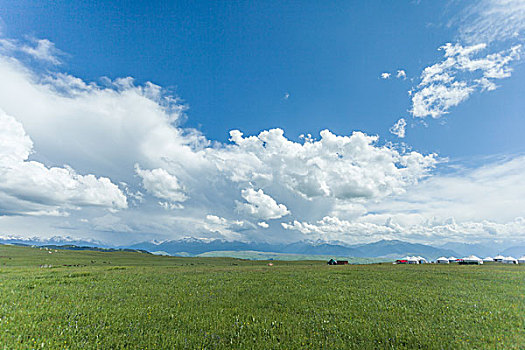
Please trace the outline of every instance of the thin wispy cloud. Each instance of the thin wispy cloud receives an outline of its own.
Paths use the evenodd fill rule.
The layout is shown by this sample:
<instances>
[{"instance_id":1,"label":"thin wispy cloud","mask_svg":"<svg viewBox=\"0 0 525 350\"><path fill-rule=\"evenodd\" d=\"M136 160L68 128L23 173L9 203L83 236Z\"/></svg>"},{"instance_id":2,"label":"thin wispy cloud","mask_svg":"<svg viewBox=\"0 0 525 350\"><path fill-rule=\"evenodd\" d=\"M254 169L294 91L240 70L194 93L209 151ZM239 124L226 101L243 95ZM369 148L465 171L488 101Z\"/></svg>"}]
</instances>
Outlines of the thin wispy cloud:
<instances>
[{"instance_id":1,"label":"thin wispy cloud","mask_svg":"<svg viewBox=\"0 0 525 350\"><path fill-rule=\"evenodd\" d=\"M503 50L495 53L486 53L486 44L480 44L469 46L448 43L438 49L444 52L444 59L440 62L427 67L422 72L419 85L411 91L412 101L412 107L410 111L414 117L427 117L438 118L445 114L449 113L450 109L458 105L469 98L474 91L490 91L498 88L494 81L510 77L513 69L510 64L515 61L520 59L522 49L521 45L516 45L507 50Z\"/></svg>"},{"instance_id":2,"label":"thin wispy cloud","mask_svg":"<svg viewBox=\"0 0 525 350\"><path fill-rule=\"evenodd\" d=\"M482 43L489 44L496 41L514 40L523 40L525 28L525 1L521 0L483 0L471 3L456 21L459 22L459 36L462 41L468 44L477 44Z\"/></svg>"},{"instance_id":3,"label":"thin wispy cloud","mask_svg":"<svg viewBox=\"0 0 525 350\"><path fill-rule=\"evenodd\" d=\"M9 55L20 53L22 53L30 57L35 60L52 65L58 65L62 63L59 57L64 55L62 51L58 50L52 42L47 39L39 39L31 38L22 42L6 38L2 38L0 33L0 52Z\"/></svg>"}]
</instances>

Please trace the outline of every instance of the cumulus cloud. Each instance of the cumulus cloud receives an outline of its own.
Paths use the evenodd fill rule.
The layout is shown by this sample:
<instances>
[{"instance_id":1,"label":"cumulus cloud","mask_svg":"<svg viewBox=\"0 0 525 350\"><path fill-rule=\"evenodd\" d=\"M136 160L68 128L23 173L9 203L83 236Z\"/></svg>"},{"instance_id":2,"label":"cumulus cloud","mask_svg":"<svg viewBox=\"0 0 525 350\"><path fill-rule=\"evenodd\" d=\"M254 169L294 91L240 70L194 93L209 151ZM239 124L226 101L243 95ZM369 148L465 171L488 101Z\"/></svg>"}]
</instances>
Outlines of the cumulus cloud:
<instances>
[{"instance_id":1,"label":"cumulus cloud","mask_svg":"<svg viewBox=\"0 0 525 350\"><path fill-rule=\"evenodd\" d=\"M260 219L278 219L290 213L285 205L279 204L270 196L266 194L260 189L256 191L253 189L249 188L241 191L241 194L247 203L237 202L237 210Z\"/></svg>"},{"instance_id":2,"label":"cumulus cloud","mask_svg":"<svg viewBox=\"0 0 525 350\"><path fill-rule=\"evenodd\" d=\"M167 200L171 202L183 202L188 199L181 184L179 182L176 176L169 174L166 170L159 168L151 170L142 170L139 165L135 165L135 170L138 176L142 178L142 185L147 192L158 198Z\"/></svg>"},{"instance_id":3,"label":"cumulus cloud","mask_svg":"<svg viewBox=\"0 0 525 350\"><path fill-rule=\"evenodd\" d=\"M405 136L405 128L407 124L404 118L400 118L389 130L390 132L400 138L404 138Z\"/></svg>"},{"instance_id":4,"label":"cumulus cloud","mask_svg":"<svg viewBox=\"0 0 525 350\"><path fill-rule=\"evenodd\" d=\"M425 240L434 237L460 237L463 229L472 228L471 232L487 232L504 237L521 227L518 211L525 204L509 205L524 186L516 174L522 174L522 160L507 164L497 171L495 166L485 169L486 175L473 171L459 174L455 179L442 175L428 176L437 163L437 156L401 150L390 144L382 144L378 137L358 132L341 136L324 129L318 136L309 135L298 141L290 140L280 128L245 136L238 130L231 130L228 143L213 142L197 131L181 126L185 106L151 82L138 87L130 77L95 84L64 73L36 73L16 59L0 55L0 107L13 117L3 117L0 132L0 201L4 213L33 214L30 218L1 217L3 227L15 228L38 224L37 217L43 215L69 215L72 223L79 222L96 232L121 232L135 239L150 237L179 238L181 234L208 238L251 239L260 231L265 240L279 240L302 235L355 242L386 237ZM452 45L448 49L456 67L464 64L464 72L476 72L480 83L468 80L467 87L481 88L481 78L491 82L510 73L505 59L510 51L501 52L501 57L487 55L476 57L481 51L456 53L469 47L458 48ZM451 67L428 75L426 86L444 84L448 86L461 80ZM54 232L58 218L40 222L43 231ZM474 212L487 214L485 218L467 214ZM278 221L269 231L267 220ZM459 197L454 197L453 190L464 189ZM121 210L108 216L107 209ZM109 178L121 184L122 191ZM497 208L512 208L506 212Z\"/></svg>"},{"instance_id":5,"label":"cumulus cloud","mask_svg":"<svg viewBox=\"0 0 525 350\"><path fill-rule=\"evenodd\" d=\"M85 206L98 206L113 209L123 209L127 207L127 199L120 189L107 178L90 175L79 175L70 167L47 167L42 163L28 159L33 150L33 142L26 133L22 124L13 117L0 110L0 196L4 205L0 205L5 214L59 215L62 210Z\"/></svg>"},{"instance_id":6,"label":"cumulus cloud","mask_svg":"<svg viewBox=\"0 0 525 350\"><path fill-rule=\"evenodd\" d=\"M204 223L203 228L208 231L217 233L226 238L233 239L241 239L243 238L240 232L255 227L252 223L240 220L231 220L221 217L214 215L207 215Z\"/></svg>"},{"instance_id":7,"label":"cumulus cloud","mask_svg":"<svg viewBox=\"0 0 525 350\"><path fill-rule=\"evenodd\" d=\"M517 217L512 221L501 223L485 220L477 221L469 221L458 223L452 217L442 221L438 221L434 218L418 224L408 225L402 225L395 223L393 219L389 218L382 224L363 221L352 221L342 220L336 217L327 216L320 220L312 223L295 221L288 223L282 223L283 229L300 231L310 239L333 240L341 240L348 243L372 242L383 239L397 239L433 243L443 243L450 240L469 243L497 239L506 239L521 240L525 239L525 218Z\"/></svg>"},{"instance_id":8,"label":"cumulus cloud","mask_svg":"<svg viewBox=\"0 0 525 350\"><path fill-rule=\"evenodd\" d=\"M431 243L451 241L468 242L477 242L485 240L510 240L523 241L525 237L525 221L522 216L525 205L525 180L521 174L525 171L525 156L506 159L486 160L482 166L457 170L447 175L433 176L410 188L405 194L375 203L367 203L365 208L353 215L343 219L340 212L334 212L318 220L295 220L282 223L283 228L301 233L310 239L341 240L350 243L383 239L400 239Z\"/></svg>"},{"instance_id":9,"label":"cumulus cloud","mask_svg":"<svg viewBox=\"0 0 525 350\"><path fill-rule=\"evenodd\" d=\"M262 222L258 222L257 225L262 228L269 228L269 224L263 221Z\"/></svg>"},{"instance_id":10,"label":"cumulus cloud","mask_svg":"<svg viewBox=\"0 0 525 350\"><path fill-rule=\"evenodd\" d=\"M402 193L405 187L424 177L437 161L434 154L425 156L416 152L402 153L391 147L377 145L378 137L356 132L349 136L338 136L327 130L320 131L320 141L306 140L303 144L291 141L284 136L284 131L280 129L273 129L254 136L244 137L240 131L235 130L230 133L233 145L212 155L217 158L216 163L233 181L257 183L264 186L274 182L307 199L326 197L339 199L380 198L395 193Z\"/></svg>"},{"instance_id":11,"label":"cumulus cloud","mask_svg":"<svg viewBox=\"0 0 525 350\"><path fill-rule=\"evenodd\" d=\"M231 236L235 229L247 236L261 226L231 225L220 229L204 218L211 210L232 221L247 222L252 218L264 220L282 216L291 211L300 217L313 212L331 211L334 206L333 202L375 200L400 193L426 176L436 163L436 155L425 155L415 152L402 152L389 145L381 145L377 137L358 132L345 136L338 136L327 130L322 131L318 140L310 135L299 142L289 140L281 129L264 130L257 135L245 136L238 130L231 130L229 143L212 142L196 130L180 127L185 107L158 86L150 83L137 87L131 78L104 80L99 85L64 73L36 73L15 58L0 55L0 106L19 121L38 147L34 156L54 164L69 164L80 172L97 174L95 185L103 182L106 176L120 183L132 206L120 215L134 232L182 232L199 235L209 232ZM102 217L101 213L83 213L83 218ZM8 154L24 153L26 148L11 150ZM278 204L269 194L277 193L280 200ZM117 201L113 208L123 208L122 202ZM152 198L147 198L141 194L142 189ZM255 188L256 195L250 194L249 188ZM64 214L64 210L55 211L56 215ZM11 207L18 208L19 204L12 202ZM35 214L42 208L33 208Z\"/></svg>"},{"instance_id":12,"label":"cumulus cloud","mask_svg":"<svg viewBox=\"0 0 525 350\"><path fill-rule=\"evenodd\" d=\"M516 45L509 49L494 53L480 55L486 48L486 44L480 44L468 46L463 46L459 43L455 44L448 43L438 49L444 52L444 60L428 67L422 71L420 84L411 92L412 100L412 107L411 112L413 116L423 118L428 116L436 118L448 113L450 109L469 98L474 91L490 91L497 88L493 80L511 77L512 67L508 64L520 58L521 45Z\"/></svg>"}]
</instances>

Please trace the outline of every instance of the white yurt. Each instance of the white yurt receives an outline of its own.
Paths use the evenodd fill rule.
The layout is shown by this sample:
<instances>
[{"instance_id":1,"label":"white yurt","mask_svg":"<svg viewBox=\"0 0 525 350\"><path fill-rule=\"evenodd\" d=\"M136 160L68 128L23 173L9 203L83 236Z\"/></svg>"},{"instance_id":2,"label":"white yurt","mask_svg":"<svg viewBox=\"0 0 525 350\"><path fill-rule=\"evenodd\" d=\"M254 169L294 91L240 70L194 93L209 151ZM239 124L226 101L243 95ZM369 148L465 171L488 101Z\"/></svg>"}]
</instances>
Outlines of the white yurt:
<instances>
[{"instance_id":1,"label":"white yurt","mask_svg":"<svg viewBox=\"0 0 525 350\"><path fill-rule=\"evenodd\" d=\"M523 256L518 259L518 263L521 264L525 264L525 255Z\"/></svg>"},{"instance_id":2,"label":"white yurt","mask_svg":"<svg viewBox=\"0 0 525 350\"><path fill-rule=\"evenodd\" d=\"M505 257L502 261L502 263L509 264L518 264L518 260L512 257L512 256L509 256Z\"/></svg>"},{"instance_id":3,"label":"white yurt","mask_svg":"<svg viewBox=\"0 0 525 350\"><path fill-rule=\"evenodd\" d=\"M436 263L441 264L449 264L449 259L448 259L444 257L439 257L441 258L436 259Z\"/></svg>"},{"instance_id":4,"label":"white yurt","mask_svg":"<svg viewBox=\"0 0 525 350\"><path fill-rule=\"evenodd\" d=\"M458 259L456 257L452 256L448 258L449 262L452 263L456 263Z\"/></svg>"},{"instance_id":5,"label":"white yurt","mask_svg":"<svg viewBox=\"0 0 525 350\"><path fill-rule=\"evenodd\" d=\"M409 265L410 264L419 264L419 261L417 257L413 256L408 256L406 259Z\"/></svg>"},{"instance_id":6,"label":"white yurt","mask_svg":"<svg viewBox=\"0 0 525 350\"><path fill-rule=\"evenodd\" d=\"M494 257L494 261L497 262L502 262L505 257L501 255L496 255L498 256Z\"/></svg>"},{"instance_id":7,"label":"white yurt","mask_svg":"<svg viewBox=\"0 0 525 350\"><path fill-rule=\"evenodd\" d=\"M483 260L478 257L474 255L470 255L472 256L465 257L461 259L464 264L483 264Z\"/></svg>"},{"instance_id":8,"label":"white yurt","mask_svg":"<svg viewBox=\"0 0 525 350\"><path fill-rule=\"evenodd\" d=\"M484 260L482 261L487 262L494 262L494 259L491 257L486 257L482 259Z\"/></svg>"},{"instance_id":9,"label":"white yurt","mask_svg":"<svg viewBox=\"0 0 525 350\"><path fill-rule=\"evenodd\" d=\"M417 259L419 264L424 264L429 262L423 257L419 256L418 256L415 258Z\"/></svg>"}]
</instances>

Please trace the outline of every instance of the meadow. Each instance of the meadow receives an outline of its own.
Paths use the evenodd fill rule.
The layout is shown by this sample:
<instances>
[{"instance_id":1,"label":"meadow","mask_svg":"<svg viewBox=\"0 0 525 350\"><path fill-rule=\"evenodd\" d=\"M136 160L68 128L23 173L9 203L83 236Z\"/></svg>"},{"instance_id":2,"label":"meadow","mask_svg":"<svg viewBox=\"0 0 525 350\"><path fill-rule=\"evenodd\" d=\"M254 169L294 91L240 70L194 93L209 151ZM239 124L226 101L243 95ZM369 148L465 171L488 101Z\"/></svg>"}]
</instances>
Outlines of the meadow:
<instances>
[{"instance_id":1,"label":"meadow","mask_svg":"<svg viewBox=\"0 0 525 350\"><path fill-rule=\"evenodd\" d=\"M9 349L316 349L525 349L525 267L495 264L478 266L434 265L405 266L388 264L329 266L323 261L272 261L273 267L266 261L252 261L227 258L196 258L164 257L138 253L53 250L12 246L0 246L0 348Z\"/></svg>"}]
</instances>

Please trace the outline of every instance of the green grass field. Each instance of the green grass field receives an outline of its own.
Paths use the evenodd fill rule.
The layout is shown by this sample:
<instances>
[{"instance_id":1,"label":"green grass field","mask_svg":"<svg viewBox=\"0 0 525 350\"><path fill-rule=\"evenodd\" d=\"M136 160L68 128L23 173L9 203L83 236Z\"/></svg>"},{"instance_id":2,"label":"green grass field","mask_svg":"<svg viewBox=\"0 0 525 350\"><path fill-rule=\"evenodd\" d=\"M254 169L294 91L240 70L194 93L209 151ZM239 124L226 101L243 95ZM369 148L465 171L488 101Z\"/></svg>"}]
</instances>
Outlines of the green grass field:
<instances>
[{"instance_id":1,"label":"green grass field","mask_svg":"<svg viewBox=\"0 0 525 350\"><path fill-rule=\"evenodd\" d=\"M39 248L0 246L0 349L221 349L235 348L250 349L389 349L410 348L433 349L525 349L525 266L484 265L480 266L434 265L406 266L387 264L328 266L322 261L273 261L274 266L267 266L267 262L238 260L229 258L189 258L163 257L137 253L53 250L51 254ZM40 265L53 265L42 269Z\"/></svg>"}]
</instances>

